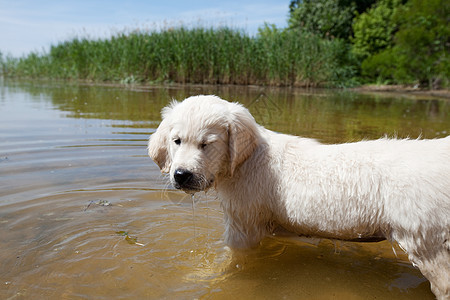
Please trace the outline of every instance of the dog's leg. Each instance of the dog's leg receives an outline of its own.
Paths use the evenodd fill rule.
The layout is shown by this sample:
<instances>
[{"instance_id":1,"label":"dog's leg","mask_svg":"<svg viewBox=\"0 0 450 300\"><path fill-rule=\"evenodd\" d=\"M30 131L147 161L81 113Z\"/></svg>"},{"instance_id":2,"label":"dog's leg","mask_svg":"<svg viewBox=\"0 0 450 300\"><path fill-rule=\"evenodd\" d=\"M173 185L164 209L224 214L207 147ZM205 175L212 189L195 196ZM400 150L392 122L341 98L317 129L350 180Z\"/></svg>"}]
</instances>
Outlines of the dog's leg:
<instances>
[{"instance_id":1,"label":"dog's leg","mask_svg":"<svg viewBox=\"0 0 450 300\"><path fill-rule=\"evenodd\" d=\"M418 240L413 236L404 236L400 239L397 240L400 246L407 252L409 259L421 272L430 282L432 292L434 293L438 300L450 300L450 241L446 240L438 242L432 239L428 240Z\"/></svg>"},{"instance_id":2,"label":"dog's leg","mask_svg":"<svg viewBox=\"0 0 450 300\"><path fill-rule=\"evenodd\" d=\"M443 249L432 258L427 258L417 264L419 269L426 278L430 281L431 287L432 292L436 295L437 299L442 300L450 300L450 251L447 249Z\"/></svg>"},{"instance_id":3,"label":"dog's leg","mask_svg":"<svg viewBox=\"0 0 450 300\"><path fill-rule=\"evenodd\" d=\"M225 213L225 232L224 236L225 242L230 248L235 249L248 249L257 246L258 244L266 234L265 225L263 224L246 224L240 220L235 220L235 216L231 217Z\"/></svg>"}]
</instances>

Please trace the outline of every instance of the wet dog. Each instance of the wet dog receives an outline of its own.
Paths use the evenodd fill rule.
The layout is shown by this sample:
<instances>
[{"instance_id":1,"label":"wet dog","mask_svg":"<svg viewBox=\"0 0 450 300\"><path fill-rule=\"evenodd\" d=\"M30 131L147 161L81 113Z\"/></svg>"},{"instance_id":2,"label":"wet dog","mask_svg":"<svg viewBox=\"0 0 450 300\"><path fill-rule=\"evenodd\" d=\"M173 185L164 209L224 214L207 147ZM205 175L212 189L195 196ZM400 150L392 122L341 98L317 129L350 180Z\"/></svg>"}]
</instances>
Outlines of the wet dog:
<instances>
[{"instance_id":1,"label":"wet dog","mask_svg":"<svg viewBox=\"0 0 450 300\"><path fill-rule=\"evenodd\" d=\"M169 173L172 186L191 194L215 188L221 200L225 218L225 242L233 249L247 248L255 246L278 226L297 235L356 241L380 240L385 238L398 243L408 254L409 258L430 282L432 290L439 299L448 299L450 295L450 137L431 140L411 140L385 139L333 145L325 145L311 139L276 133L259 126L248 111L241 104L231 103L214 96L194 96L179 103L174 102L162 110L163 120L156 131L149 139L148 154L164 172Z\"/></svg>"}]
</instances>

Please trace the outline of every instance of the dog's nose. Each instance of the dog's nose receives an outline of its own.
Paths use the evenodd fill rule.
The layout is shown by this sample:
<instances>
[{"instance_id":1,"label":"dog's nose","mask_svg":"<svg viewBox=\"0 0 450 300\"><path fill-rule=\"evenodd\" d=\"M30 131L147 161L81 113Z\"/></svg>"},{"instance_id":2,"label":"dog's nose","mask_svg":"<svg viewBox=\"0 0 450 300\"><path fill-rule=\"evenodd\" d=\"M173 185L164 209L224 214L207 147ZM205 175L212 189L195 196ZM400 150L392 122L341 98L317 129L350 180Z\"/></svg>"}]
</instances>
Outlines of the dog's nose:
<instances>
[{"instance_id":1,"label":"dog's nose","mask_svg":"<svg viewBox=\"0 0 450 300\"><path fill-rule=\"evenodd\" d=\"M183 169L176 169L174 175L175 182L181 187L185 186L192 178L193 177L193 173L187 170Z\"/></svg>"}]
</instances>

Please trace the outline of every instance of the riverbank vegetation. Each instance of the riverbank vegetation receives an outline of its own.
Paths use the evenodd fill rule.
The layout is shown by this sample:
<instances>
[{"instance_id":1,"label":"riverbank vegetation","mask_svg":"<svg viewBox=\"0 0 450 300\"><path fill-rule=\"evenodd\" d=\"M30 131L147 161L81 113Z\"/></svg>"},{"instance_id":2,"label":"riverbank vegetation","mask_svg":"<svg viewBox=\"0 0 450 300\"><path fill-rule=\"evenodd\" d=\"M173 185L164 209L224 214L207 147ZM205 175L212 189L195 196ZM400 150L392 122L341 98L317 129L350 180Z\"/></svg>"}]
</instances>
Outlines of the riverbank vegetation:
<instances>
[{"instance_id":1,"label":"riverbank vegetation","mask_svg":"<svg viewBox=\"0 0 450 300\"><path fill-rule=\"evenodd\" d=\"M346 45L338 40L324 40L307 33L301 34L291 31L280 32L276 29L268 27L256 37L251 37L240 31L227 28L213 29L198 28L188 29L180 27L159 32L145 32L137 31L119 34L108 39L98 40L91 40L84 38L77 38L51 47L48 53L41 54L33 53L23 58L7 60L4 69L7 75L14 76L40 77L74 79L84 79L98 81L120 81L125 83L154 82L201 83L212 84L254 84L315 86L325 84L338 85L352 70L341 62Z\"/></svg>"},{"instance_id":2,"label":"riverbank vegetation","mask_svg":"<svg viewBox=\"0 0 450 300\"><path fill-rule=\"evenodd\" d=\"M161 31L136 30L117 34L105 39L93 39L79 37L50 46L49 52L39 53L35 52L19 58L0 56L1 73L8 77L54 78L62 79L140 83L165 82L217 84L246 84L292 86L352 86L364 83L391 84L407 84L430 88L448 88L450 73L450 29L446 21L450 13L450 3L446 0L432 0L424 2L420 0L363 0L354 2L350 0L295 0L290 3L288 27L281 29L269 24L262 26L254 37L239 29L225 28L168 28Z\"/></svg>"}]
</instances>

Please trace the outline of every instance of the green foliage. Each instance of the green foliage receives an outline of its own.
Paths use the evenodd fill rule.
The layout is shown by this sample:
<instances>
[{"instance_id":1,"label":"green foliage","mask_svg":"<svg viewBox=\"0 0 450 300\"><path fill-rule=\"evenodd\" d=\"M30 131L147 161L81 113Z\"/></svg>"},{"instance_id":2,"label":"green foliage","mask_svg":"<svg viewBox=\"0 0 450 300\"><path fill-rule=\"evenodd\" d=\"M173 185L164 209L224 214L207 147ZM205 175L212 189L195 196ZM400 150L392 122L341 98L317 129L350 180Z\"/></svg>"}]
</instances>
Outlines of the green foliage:
<instances>
[{"instance_id":1,"label":"green foliage","mask_svg":"<svg viewBox=\"0 0 450 300\"><path fill-rule=\"evenodd\" d=\"M392 46L395 32L398 30L398 20L395 16L398 8L402 6L402 0L380 0L371 8L364 13L356 17L353 24L354 37L350 39L353 43L352 50L356 57L362 60L383 50Z\"/></svg>"},{"instance_id":2,"label":"green foliage","mask_svg":"<svg viewBox=\"0 0 450 300\"><path fill-rule=\"evenodd\" d=\"M352 25L355 15L365 12L377 0L360 0L356 1L352 0L291 0L289 7L289 18L288 22L291 29L299 29L319 35L326 38L341 38L347 41L352 35Z\"/></svg>"},{"instance_id":3,"label":"green foliage","mask_svg":"<svg viewBox=\"0 0 450 300\"><path fill-rule=\"evenodd\" d=\"M449 0L360 0L292 0L290 6L289 29L280 29L268 23L260 28L256 36L250 36L242 31L228 28L172 28L160 31L135 31L118 33L107 39L94 40L80 37L53 45L48 53L32 53L20 58L4 57L0 52L0 73L5 76L121 82L125 84L163 82L220 84L247 84L293 86L352 86L358 81L388 83L420 84L427 87L450 86L450 28L448 24L450 5ZM356 78L357 70L362 77Z\"/></svg>"},{"instance_id":4,"label":"green foliage","mask_svg":"<svg viewBox=\"0 0 450 300\"><path fill-rule=\"evenodd\" d=\"M108 39L96 40L77 38L52 46L48 54L39 54L33 53L17 60L11 76L39 77L109 81L116 81L124 83L153 82L165 82L223 84L258 84L304 86L329 86L344 85L353 74L353 68L345 65L346 45L339 41L324 40L314 35L293 31L279 30L275 26L266 24L255 37L251 37L240 31L227 28L215 29L196 28L192 29L180 28L170 29L160 32L142 32L138 30L128 33L120 33Z\"/></svg>"},{"instance_id":5,"label":"green foliage","mask_svg":"<svg viewBox=\"0 0 450 300\"><path fill-rule=\"evenodd\" d=\"M17 65L17 60L8 55L8 56L5 57L3 53L0 50L0 74L7 75L11 73L11 71L15 69Z\"/></svg>"},{"instance_id":6,"label":"green foliage","mask_svg":"<svg viewBox=\"0 0 450 300\"><path fill-rule=\"evenodd\" d=\"M370 83L374 81L378 84L406 83L412 79L404 72L404 70L397 67L397 63L402 60L406 58L399 53L397 48L389 48L384 50L365 59L362 63L361 69L363 78L369 79Z\"/></svg>"},{"instance_id":7,"label":"green foliage","mask_svg":"<svg viewBox=\"0 0 450 300\"><path fill-rule=\"evenodd\" d=\"M430 0L425 2L418 0L410 0L407 5L403 13L399 17L403 18L403 22L396 36L396 46L400 54L409 59L399 62L399 67L404 69L423 85L432 86L434 81L439 80L446 80L447 84L450 77L450 61L449 57L450 43L450 29L449 25L450 7L450 2L447 0Z\"/></svg>"},{"instance_id":8,"label":"green foliage","mask_svg":"<svg viewBox=\"0 0 450 300\"><path fill-rule=\"evenodd\" d=\"M393 18L400 25L394 39L394 46L390 41L383 51L381 46L376 53L366 59L362 64L362 75L370 80L399 83L418 84L431 88L444 87L449 86L450 70L449 48L450 42L450 29L448 25L448 17L450 13L450 3L445 0L432 0L424 2L419 0L412 0L405 5L398 8Z\"/></svg>"},{"instance_id":9,"label":"green foliage","mask_svg":"<svg viewBox=\"0 0 450 300\"><path fill-rule=\"evenodd\" d=\"M271 83L282 82L287 82L291 85L304 85L308 86L325 85L339 86L348 84L349 79L353 76L353 68L347 64L346 55L347 53L346 44L340 40L326 40L307 32L290 30L281 31L272 26L271 28L266 25L265 29L260 31L260 35L258 39L258 49L264 59L261 63L266 66L269 71L268 78Z\"/></svg>"},{"instance_id":10,"label":"green foliage","mask_svg":"<svg viewBox=\"0 0 450 300\"><path fill-rule=\"evenodd\" d=\"M356 7L353 2L346 1L324 0L305 0L301 1L292 1L290 5L290 17L288 22L291 29L298 29L319 35L326 38L342 38L347 39L351 34L351 27L352 21Z\"/></svg>"},{"instance_id":11,"label":"green foliage","mask_svg":"<svg viewBox=\"0 0 450 300\"><path fill-rule=\"evenodd\" d=\"M339 0L337 1L340 7L345 7L354 6L357 14L360 14L364 12L376 2L378 0L360 0L356 1L352 0ZM289 7L289 13L291 14L298 8L306 2L310 2L311 0L307 1L301 0L291 0Z\"/></svg>"}]
</instances>

